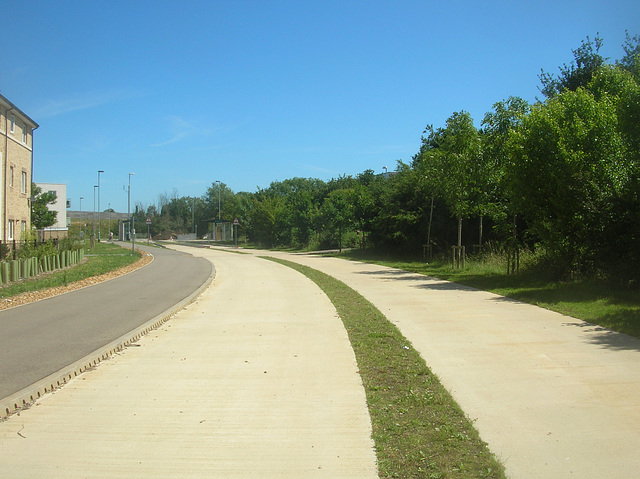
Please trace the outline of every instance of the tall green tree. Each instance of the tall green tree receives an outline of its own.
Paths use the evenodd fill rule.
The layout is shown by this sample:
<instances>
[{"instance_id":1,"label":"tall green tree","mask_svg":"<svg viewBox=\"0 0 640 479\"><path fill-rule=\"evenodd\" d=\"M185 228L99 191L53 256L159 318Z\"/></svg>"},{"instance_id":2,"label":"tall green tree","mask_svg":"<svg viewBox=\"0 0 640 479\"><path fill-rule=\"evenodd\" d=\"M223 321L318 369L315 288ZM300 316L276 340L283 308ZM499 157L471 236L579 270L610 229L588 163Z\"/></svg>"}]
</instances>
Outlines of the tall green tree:
<instances>
[{"instance_id":1,"label":"tall green tree","mask_svg":"<svg viewBox=\"0 0 640 479\"><path fill-rule=\"evenodd\" d=\"M530 105L520 97L509 97L508 99L494 104L491 112L486 113L482 123L482 152L487 173L487 189L483 192L486 196L482 212L491 216L500 232L505 239L511 232L512 240L516 240L515 228L517 212L510 201L508 185L505 180L506 167L511 160L510 137L518 128L530 111Z\"/></svg>"},{"instance_id":2,"label":"tall green tree","mask_svg":"<svg viewBox=\"0 0 640 479\"><path fill-rule=\"evenodd\" d=\"M372 232L377 211L375 200L376 183L383 179L376 176L374 171L369 169L358 175L353 188L354 192L354 198L353 211L355 228L361 233L361 245L362 249L366 249L366 236Z\"/></svg>"},{"instance_id":3,"label":"tall green tree","mask_svg":"<svg viewBox=\"0 0 640 479\"><path fill-rule=\"evenodd\" d=\"M589 88L597 102L612 105L617 117L617 133L621 136L622 148L621 159L612 156L611 161L620 161L617 166L622 170L618 177L618 182L615 195L610 198L606 214L603 218L604 226L594 232L599 263L611 274L620 277L640 279L640 253L637 246L640 239L640 76L619 63L614 66L608 65L599 70L590 83Z\"/></svg>"},{"instance_id":4,"label":"tall green tree","mask_svg":"<svg viewBox=\"0 0 640 479\"><path fill-rule=\"evenodd\" d=\"M355 191L350 188L348 189L334 189L325 199L321 208L321 213L326 231L335 235L340 252L343 246L343 234L353 226L354 220L354 206L356 202Z\"/></svg>"},{"instance_id":5,"label":"tall green tree","mask_svg":"<svg viewBox=\"0 0 640 479\"><path fill-rule=\"evenodd\" d=\"M572 51L574 59L569 65L565 64L559 68L560 72L557 76L547 73L543 70L539 76L542 85L541 92L548 98L552 98L566 90L574 91L581 87L586 87L598 69L606 63L606 58L600 55L599 51L603 44L603 40L597 34L593 41L587 36L586 40L583 40L580 47Z\"/></svg>"},{"instance_id":6,"label":"tall green tree","mask_svg":"<svg viewBox=\"0 0 640 479\"><path fill-rule=\"evenodd\" d=\"M284 226L284 220L286 213L286 200L284 196L276 194L271 191L260 190L253 197L248 223L247 233L249 240L265 247L271 247L285 245L289 245L283 241L283 237L286 233L286 229Z\"/></svg>"},{"instance_id":7,"label":"tall green tree","mask_svg":"<svg viewBox=\"0 0 640 479\"><path fill-rule=\"evenodd\" d=\"M604 227L611 200L621 192L628 172L623 139L619 130L615 105L607 98L598 101L590 91L579 87L576 91L565 91L544 104L535 105L512 138L512 160L509 166L509 178L516 208L524 213L530 224L532 230L543 243L563 274L584 273L592 265L597 252L593 247L595 233Z\"/></svg>"},{"instance_id":8,"label":"tall green tree","mask_svg":"<svg viewBox=\"0 0 640 479\"><path fill-rule=\"evenodd\" d=\"M240 214L240 206L237 200L235 193L224 183L213 182L207 189L202 198L205 206L205 214L209 220L218 219L232 221Z\"/></svg>"},{"instance_id":9,"label":"tall green tree","mask_svg":"<svg viewBox=\"0 0 640 479\"><path fill-rule=\"evenodd\" d=\"M31 225L37 229L42 229L51 226L56 222L57 212L49 210L48 206L56 202L56 195L51 192L43 192L41 188L34 183L31 184L31 195L32 199L31 206Z\"/></svg>"},{"instance_id":10,"label":"tall green tree","mask_svg":"<svg viewBox=\"0 0 640 479\"><path fill-rule=\"evenodd\" d=\"M625 43L623 45L623 49L625 54L618 64L621 68L631 72L634 76L639 77L640 75L640 35L631 36L627 30Z\"/></svg>"},{"instance_id":11,"label":"tall green tree","mask_svg":"<svg viewBox=\"0 0 640 479\"><path fill-rule=\"evenodd\" d=\"M486 171L482 161L480 136L469 113L465 111L455 113L447 119L446 126L442 132L438 147L430 150L426 156L426 171L434 179L439 194L445 201L458 223L457 245L462 247L462 219L467 218L478 210L477 195L485 181Z\"/></svg>"}]
</instances>

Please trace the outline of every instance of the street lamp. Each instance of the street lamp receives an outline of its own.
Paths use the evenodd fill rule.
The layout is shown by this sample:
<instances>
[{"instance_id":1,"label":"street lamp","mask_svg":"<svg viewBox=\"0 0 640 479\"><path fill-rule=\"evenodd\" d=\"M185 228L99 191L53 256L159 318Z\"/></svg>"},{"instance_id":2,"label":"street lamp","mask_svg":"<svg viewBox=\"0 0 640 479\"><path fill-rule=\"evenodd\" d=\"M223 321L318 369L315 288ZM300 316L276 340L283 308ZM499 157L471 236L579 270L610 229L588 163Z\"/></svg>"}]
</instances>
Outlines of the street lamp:
<instances>
[{"instance_id":1,"label":"street lamp","mask_svg":"<svg viewBox=\"0 0 640 479\"><path fill-rule=\"evenodd\" d=\"M195 235L195 239L197 239L197 228L195 222L195 213L196 201L196 197L193 198L192 217L192 225Z\"/></svg>"},{"instance_id":2,"label":"street lamp","mask_svg":"<svg viewBox=\"0 0 640 479\"><path fill-rule=\"evenodd\" d=\"M134 221L133 217L130 217L130 235L132 242L132 254L136 253L135 252L135 230ZM135 175L135 173L129 173L128 178L129 182L128 183L128 216L130 213L130 202L131 180L131 176Z\"/></svg>"},{"instance_id":3,"label":"street lamp","mask_svg":"<svg viewBox=\"0 0 640 479\"><path fill-rule=\"evenodd\" d=\"M92 242L95 238L95 224L96 204L96 190L98 187L98 185L94 185L94 203L92 219L92 224L93 238Z\"/></svg>"},{"instance_id":4,"label":"street lamp","mask_svg":"<svg viewBox=\"0 0 640 479\"><path fill-rule=\"evenodd\" d=\"M221 216L221 181L219 180L214 181L218 184L218 225L214 220L213 236L213 240L216 241L218 240L217 235L217 229L219 222L220 224Z\"/></svg>"},{"instance_id":5,"label":"street lamp","mask_svg":"<svg viewBox=\"0 0 640 479\"><path fill-rule=\"evenodd\" d=\"M98 222L98 242L102 241L101 240L101 236L100 207L100 174L105 172L103 171L105 170L98 170Z\"/></svg>"},{"instance_id":6,"label":"street lamp","mask_svg":"<svg viewBox=\"0 0 640 479\"><path fill-rule=\"evenodd\" d=\"M82 215L80 215L80 239L83 239L84 231L83 224L86 226L83 222ZM82 212L82 200L85 198L81 196L80 199L79 206L80 204L80 212Z\"/></svg>"},{"instance_id":7,"label":"street lamp","mask_svg":"<svg viewBox=\"0 0 640 479\"><path fill-rule=\"evenodd\" d=\"M219 196L218 220L222 219L221 218L221 182L220 180L216 180L216 183L218 183L218 198Z\"/></svg>"},{"instance_id":8,"label":"street lamp","mask_svg":"<svg viewBox=\"0 0 640 479\"><path fill-rule=\"evenodd\" d=\"M129 237L131 237L131 224L130 205L130 198L131 180L131 176L135 175L135 173L129 173L128 176L128 203L127 218L129 221Z\"/></svg>"}]
</instances>

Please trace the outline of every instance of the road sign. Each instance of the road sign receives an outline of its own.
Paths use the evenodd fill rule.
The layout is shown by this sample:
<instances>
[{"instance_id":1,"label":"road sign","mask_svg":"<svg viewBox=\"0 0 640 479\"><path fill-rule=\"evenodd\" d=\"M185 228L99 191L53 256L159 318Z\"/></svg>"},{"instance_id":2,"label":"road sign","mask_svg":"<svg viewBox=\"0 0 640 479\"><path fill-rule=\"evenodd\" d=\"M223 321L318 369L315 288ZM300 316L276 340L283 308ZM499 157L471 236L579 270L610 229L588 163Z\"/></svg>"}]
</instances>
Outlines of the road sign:
<instances>
[{"instance_id":1,"label":"road sign","mask_svg":"<svg viewBox=\"0 0 640 479\"><path fill-rule=\"evenodd\" d=\"M233 222L234 225L239 225L239 221L237 217L236 217Z\"/></svg>"},{"instance_id":2,"label":"road sign","mask_svg":"<svg viewBox=\"0 0 640 479\"><path fill-rule=\"evenodd\" d=\"M152 223L151 219L149 218L146 219L146 224L149 225Z\"/></svg>"}]
</instances>

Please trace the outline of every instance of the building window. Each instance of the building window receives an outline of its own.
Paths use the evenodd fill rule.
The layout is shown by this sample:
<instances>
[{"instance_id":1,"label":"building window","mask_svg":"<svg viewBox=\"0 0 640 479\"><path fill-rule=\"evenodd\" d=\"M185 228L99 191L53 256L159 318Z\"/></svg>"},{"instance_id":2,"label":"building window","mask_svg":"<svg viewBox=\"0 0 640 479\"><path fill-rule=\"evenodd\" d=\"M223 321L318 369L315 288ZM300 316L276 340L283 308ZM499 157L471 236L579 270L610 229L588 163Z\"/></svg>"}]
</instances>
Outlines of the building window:
<instances>
[{"instance_id":1,"label":"building window","mask_svg":"<svg viewBox=\"0 0 640 479\"><path fill-rule=\"evenodd\" d=\"M24 171L23 170L21 177L21 192L22 194L26 194L27 192L27 173Z\"/></svg>"},{"instance_id":2,"label":"building window","mask_svg":"<svg viewBox=\"0 0 640 479\"><path fill-rule=\"evenodd\" d=\"M14 220L9 220L8 223L8 240L13 240L14 238Z\"/></svg>"},{"instance_id":3,"label":"building window","mask_svg":"<svg viewBox=\"0 0 640 479\"><path fill-rule=\"evenodd\" d=\"M27 229L27 223L26 221L22 221L21 224L21 239L24 239L25 237L25 233Z\"/></svg>"},{"instance_id":4,"label":"building window","mask_svg":"<svg viewBox=\"0 0 640 479\"><path fill-rule=\"evenodd\" d=\"M24 124L22 130L22 141L25 145L27 142L27 126L28 125Z\"/></svg>"},{"instance_id":5,"label":"building window","mask_svg":"<svg viewBox=\"0 0 640 479\"><path fill-rule=\"evenodd\" d=\"M12 115L10 117L10 132L13 133L14 133L15 129L15 117L16 116Z\"/></svg>"},{"instance_id":6,"label":"building window","mask_svg":"<svg viewBox=\"0 0 640 479\"><path fill-rule=\"evenodd\" d=\"M12 187L13 187L14 179L14 167L12 166L10 166L9 179L9 186Z\"/></svg>"}]
</instances>

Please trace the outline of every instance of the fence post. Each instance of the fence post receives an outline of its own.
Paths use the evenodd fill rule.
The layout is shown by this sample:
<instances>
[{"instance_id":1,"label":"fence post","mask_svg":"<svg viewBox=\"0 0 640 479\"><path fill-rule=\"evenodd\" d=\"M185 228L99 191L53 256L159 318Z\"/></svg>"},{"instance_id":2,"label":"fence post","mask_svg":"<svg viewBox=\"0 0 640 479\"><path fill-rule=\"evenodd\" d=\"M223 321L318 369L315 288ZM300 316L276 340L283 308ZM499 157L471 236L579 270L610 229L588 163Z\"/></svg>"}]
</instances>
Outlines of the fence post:
<instances>
[{"instance_id":1,"label":"fence post","mask_svg":"<svg viewBox=\"0 0 640 479\"><path fill-rule=\"evenodd\" d=\"M452 246L452 269L463 267L461 268L465 269L466 246Z\"/></svg>"},{"instance_id":2,"label":"fence post","mask_svg":"<svg viewBox=\"0 0 640 479\"><path fill-rule=\"evenodd\" d=\"M11 270L10 275L11 281L14 282L18 280L19 274L19 265L17 260L12 260L10 263L11 267L10 265Z\"/></svg>"}]
</instances>

